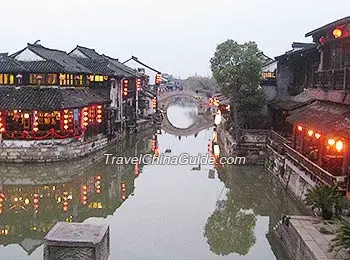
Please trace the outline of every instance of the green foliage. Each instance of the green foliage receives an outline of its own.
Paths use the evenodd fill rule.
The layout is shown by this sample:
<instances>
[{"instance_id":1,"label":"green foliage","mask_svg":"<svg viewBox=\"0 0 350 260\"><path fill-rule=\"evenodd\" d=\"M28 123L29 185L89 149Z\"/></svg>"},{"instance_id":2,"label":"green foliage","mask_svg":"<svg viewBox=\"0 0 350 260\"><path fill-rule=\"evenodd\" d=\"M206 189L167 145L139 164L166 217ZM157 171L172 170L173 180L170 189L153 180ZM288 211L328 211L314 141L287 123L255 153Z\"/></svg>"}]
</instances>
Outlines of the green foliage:
<instances>
[{"instance_id":1,"label":"green foliage","mask_svg":"<svg viewBox=\"0 0 350 260\"><path fill-rule=\"evenodd\" d=\"M319 208L323 210L332 210L333 206L337 205L338 202L340 197L335 188L330 187L326 186L319 186L309 191L309 192L306 196L306 197L305 201L307 205L310 205L316 208Z\"/></svg>"},{"instance_id":2,"label":"green foliage","mask_svg":"<svg viewBox=\"0 0 350 260\"><path fill-rule=\"evenodd\" d=\"M232 102L237 103L237 120L245 127L250 127L252 121L261 110L266 102L266 98L263 89L259 87L261 76L261 69L263 58L262 52L258 48L255 42L251 42L240 44L232 40L227 40L227 41L218 45L214 56L210 61L213 75L217 82L222 93L230 97Z\"/></svg>"},{"instance_id":3,"label":"green foliage","mask_svg":"<svg viewBox=\"0 0 350 260\"><path fill-rule=\"evenodd\" d=\"M332 241L333 243L332 242L333 247L337 247L341 249L342 248L346 249L350 249L350 222L346 220L342 220L341 222L341 226L340 231Z\"/></svg>"},{"instance_id":4,"label":"green foliage","mask_svg":"<svg viewBox=\"0 0 350 260\"><path fill-rule=\"evenodd\" d=\"M190 77L183 81L183 85L185 89L192 90L202 90L211 92L215 92L218 88L218 85L216 81L213 77L209 77L193 76L194 77Z\"/></svg>"}]
</instances>

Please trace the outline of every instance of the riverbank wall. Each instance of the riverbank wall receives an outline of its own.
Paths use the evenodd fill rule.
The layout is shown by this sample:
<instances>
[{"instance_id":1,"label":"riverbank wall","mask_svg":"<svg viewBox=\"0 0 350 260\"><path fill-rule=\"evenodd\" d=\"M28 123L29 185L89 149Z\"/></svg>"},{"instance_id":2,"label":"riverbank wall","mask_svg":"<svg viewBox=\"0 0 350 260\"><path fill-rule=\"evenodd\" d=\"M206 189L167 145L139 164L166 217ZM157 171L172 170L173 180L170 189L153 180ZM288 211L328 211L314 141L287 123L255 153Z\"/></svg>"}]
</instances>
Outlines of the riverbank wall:
<instances>
[{"instance_id":1,"label":"riverbank wall","mask_svg":"<svg viewBox=\"0 0 350 260\"><path fill-rule=\"evenodd\" d=\"M59 140L42 140L38 141L24 140L3 140L0 149L0 163L47 163L73 160L91 155L108 148L111 145L116 144L128 135L125 131L112 139L103 134L102 134L86 139L82 137L78 139L74 138L71 138ZM147 120L143 120L137 127L137 132L139 133L153 131L153 124Z\"/></svg>"},{"instance_id":2,"label":"riverbank wall","mask_svg":"<svg viewBox=\"0 0 350 260\"><path fill-rule=\"evenodd\" d=\"M331 260L350 259L349 254L344 250L336 251L332 249L332 239L334 239L337 231L336 225L325 222L318 218L302 216L290 216L281 221L274 227L272 236L279 240L285 251L289 255L290 259L297 260Z\"/></svg>"},{"instance_id":3,"label":"riverbank wall","mask_svg":"<svg viewBox=\"0 0 350 260\"><path fill-rule=\"evenodd\" d=\"M241 130L241 138L240 142L237 142L228 131L221 127L218 127L218 136L221 150L225 156L229 156L244 157L246 160L246 165L257 165L264 166L266 158L267 142L267 131L263 130Z\"/></svg>"}]
</instances>

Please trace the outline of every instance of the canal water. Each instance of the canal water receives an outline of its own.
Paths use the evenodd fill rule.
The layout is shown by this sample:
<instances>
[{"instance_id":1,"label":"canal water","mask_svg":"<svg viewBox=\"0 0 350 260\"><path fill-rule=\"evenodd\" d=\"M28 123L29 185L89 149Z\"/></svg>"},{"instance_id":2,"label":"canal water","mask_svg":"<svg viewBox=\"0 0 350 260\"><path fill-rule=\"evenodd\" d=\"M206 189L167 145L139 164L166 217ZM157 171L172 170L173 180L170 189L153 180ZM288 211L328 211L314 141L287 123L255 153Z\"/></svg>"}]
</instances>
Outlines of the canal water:
<instances>
[{"instance_id":1,"label":"canal water","mask_svg":"<svg viewBox=\"0 0 350 260\"><path fill-rule=\"evenodd\" d=\"M260 168L225 166L213 172L208 170L214 169L212 165L201 165L201 170L193 170L194 165L123 165L107 164L104 154L67 163L39 166L19 166L3 165L0 170L0 260L41 260L43 253L43 238L57 221L96 223L108 223L111 229L111 260L125 259L138 260L188 260L192 259L211 260L285 260L276 242L270 238L269 232L283 214L301 214L298 204L290 198L283 187ZM157 148L161 153L171 149L171 156L187 153L192 155L205 154L207 150L208 140L212 138L213 130L208 128L196 135L184 137L153 133L123 141L107 153L117 156L130 157L153 153ZM191 122L188 110L194 108L175 105L167 110L174 125L178 124L180 128L188 126Z\"/></svg>"}]
</instances>

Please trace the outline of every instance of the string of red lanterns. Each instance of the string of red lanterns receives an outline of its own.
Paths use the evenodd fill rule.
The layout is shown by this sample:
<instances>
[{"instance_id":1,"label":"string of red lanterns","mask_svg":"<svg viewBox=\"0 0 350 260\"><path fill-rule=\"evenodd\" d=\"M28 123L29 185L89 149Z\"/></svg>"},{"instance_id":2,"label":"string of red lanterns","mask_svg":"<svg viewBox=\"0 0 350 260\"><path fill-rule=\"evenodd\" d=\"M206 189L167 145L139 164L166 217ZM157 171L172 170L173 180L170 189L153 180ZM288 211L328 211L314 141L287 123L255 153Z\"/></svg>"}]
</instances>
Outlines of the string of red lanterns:
<instances>
[{"instance_id":1,"label":"string of red lanterns","mask_svg":"<svg viewBox=\"0 0 350 260\"><path fill-rule=\"evenodd\" d=\"M327 144L332 147L335 146L335 149L339 152L341 152L343 150L344 146L344 142L341 140L336 140L333 138L328 138L327 140ZM310 130L307 131L308 136L312 137L314 136L318 141L321 138L321 134L317 133L310 129ZM304 129L300 124L297 128L299 132L303 132L304 130Z\"/></svg>"}]
</instances>

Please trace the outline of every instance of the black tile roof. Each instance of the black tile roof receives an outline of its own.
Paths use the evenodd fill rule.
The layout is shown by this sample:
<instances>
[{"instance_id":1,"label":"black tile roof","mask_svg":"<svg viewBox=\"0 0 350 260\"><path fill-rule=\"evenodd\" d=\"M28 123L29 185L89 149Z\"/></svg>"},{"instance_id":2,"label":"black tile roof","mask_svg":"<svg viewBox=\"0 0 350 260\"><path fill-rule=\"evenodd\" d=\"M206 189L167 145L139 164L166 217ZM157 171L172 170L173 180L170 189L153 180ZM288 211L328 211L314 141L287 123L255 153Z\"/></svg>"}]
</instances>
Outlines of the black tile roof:
<instances>
[{"instance_id":1,"label":"black tile roof","mask_svg":"<svg viewBox=\"0 0 350 260\"><path fill-rule=\"evenodd\" d=\"M0 56L0 73L6 73L23 72L27 69L18 62L12 58L7 56L8 55L2 54L4 55Z\"/></svg>"},{"instance_id":2,"label":"black tile roof","mask_svg":"<svg viewBox=\"0 0 350 260\"><path fill-rule=\"evenodd\" d=\"M113 70L108 67L108 61L107 61L104 59L97 59L81 58L77 58L75 57L76 60L85 67L87 67L91 72L95 74L108 75L114 75L115 73Z\"/></svg>"},{"instance_id":3,"label":"black tile roof","mask_svg":"<svg viewBox=\"0 0 350 260\"><path fill-rule=\"evenodd\" d=\"M91 73L91 71L87 68L82 65L76 60L63 51L52 49L50 49L38 44L28 44L27 47L28 49L41 57L47 60L54 61L60 65L64 68L64 72L71 73ZM19 52L15 54L14 55L21 53Z\"/></svg>"},{"instance_id":4,"label":"black tile roof","mask_svg":"<svg viewBox=\"0 0 350 260\"><path fill-rule=\"evenodd\" d=\"M107 103L111 101L99 95L91 89L87 88L64 88L60 87L56 88L44 88L26 87L16 88L12 86L5 86L0 88L0 110L13 110L17 109L28 110L47 110L45 111L57 110L65 108L77 108L100 103Z\"/></svg>"},{"instance_id":5,"label":"black tile roof","mask_svg":"<svg viewBox=\"0 0 350 260\"><path fill-rule=\"evenodd\" d=\"M75 48L78 49L80 51L90 59L98 60L99 59L104 59L103 56L98 53L93 49L87 48L88 47L79 46L79 45Z\"/></svg>"},{"instance_id":6,"label":"black tile roof","mask_svg":"<svg viewBox=\"0 0 350 260\"><path fill-rule=\"evenodd\" d=\"M127 76L136 76L138 75L137 71L118 61L118 59L115 59L105 55L102 56L109 61L109 67L116 72L117 75L129 77Z\"/></svg>"},{"instance_id":7,"label":"black tile roof","mask_svg":"<svg viewBox=\"0 0 350 260\"><path fill-rule=\"evenodd\" d=\"M54 61L49 60L45 61L16 61L26 68L29 72L38 73L61 73L65 71L63 67L56 62Z\"/></svg>"},{"instance_id":8,"label":"black tile roof","mask_svg":"<svg viewBox=\"0 0 350 260\"><path fill-rule=\"evenodd\" d=\"M343 18L330 23L326 25L312 31L306 34L305 37L307 37L318 34L325 32L325 31L333 29L335 27L349 23L350 23L350 16Z\"/></svg>"}]
</instances>

